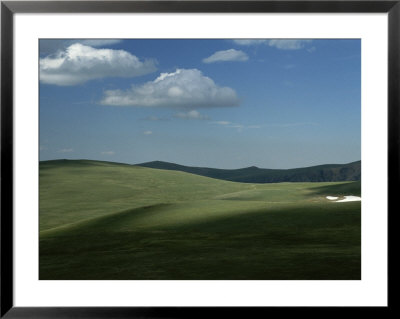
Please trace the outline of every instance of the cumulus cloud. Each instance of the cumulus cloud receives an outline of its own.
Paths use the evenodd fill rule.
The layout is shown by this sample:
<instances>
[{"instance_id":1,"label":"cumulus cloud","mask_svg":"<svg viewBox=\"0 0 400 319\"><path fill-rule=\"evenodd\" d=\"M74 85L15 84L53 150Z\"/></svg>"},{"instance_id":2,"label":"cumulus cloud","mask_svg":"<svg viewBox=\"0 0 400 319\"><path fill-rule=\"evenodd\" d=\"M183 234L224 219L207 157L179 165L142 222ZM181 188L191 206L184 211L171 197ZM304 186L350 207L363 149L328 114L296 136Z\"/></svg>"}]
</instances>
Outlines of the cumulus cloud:
<instances>
[{"instance_id":1,"label":"cumulus cloud","mask_svg":"<svg viewBox=\"0 0 400 319\"><path fill-rule=\"evenodd\" d=\"M149 130L145 131L142 133L145 135L151 135L153 132Z\"/></svg>"},{"instance_id":2,"label":"cumulus cloud","mask_svg":"<svg viewBox=\"0 0 400 319\"><path fill-rule=\"evenodd\" d=\"M192 110L196 108L222 107L235 106L239 104L239 100L236 93L232 88L219 86L210 78L203 75L202 72L196 69L178 69L172 73L161 73L159 77L154 80L139 86L133 86L127 90L106 90L100 104L115 106L161 107L176 108L182 108Z\"/></svg>"},{"instance_id":3,"label":"cumulus cloud","mask_svg":"<svg viewBox=\"0 0 400 319\"><path fill-rule=\"evenodd\" d=\"M118 39L40 39L39 42L40 54L50 54L60 50L65 50L69 46L75 43L80 43L86 45L94 47L102 47L114 45L121 43L124 40Z\"/></svg>"},{"instance_id":4,"label":"cumulus cloud","mask_svg":"<svg viewBox=\"0 0 400 319\"><path fill-rule=\"evenodd\" d=\"M249 60L247 54L242 51L233 49L229 49L229 50L218 51L213 54L210 56L202 60L205 63L223 62L228 61L245 61Z\"/></svg>"},{"instance_id":5,"label":"cumulus cloud","mask_svg":"<svg viewBox=\"0 0 400 319\"><path fill-rule=\"evenodd\" d=\"M123 41L119 39L86 39L88 40L83 40L75 41L84 45L95 47L107 46L121 43Z\"/></svg>"},{"instance_id":6,"label":"cumulus cloud","mask_svg":"<svg viewBox=\"0 0 400 319\"><path fill-rule=\"evenodd\" d=\"M151 60L141 61L137 57L126 51L122 50L102 49L98 49L78 43L75 43L64 50L52 55L40 59L40 79L43 83L64 86L76 85L84 83L90 80L108 77L134 77L150 73L156 71L155 61Z\"/></svg>"},{"instance_id":7,"label":"cumulus cloud","mask_svg":"<svg viewBox=\"0 0 400 319\"><path fill-rule=\"evenodd\" d=\"M238 40L234 40L235 44L247 46L263 44L283 50L298 50L304 48L306 44L313 42L311 41L313 40L309 40L279 39L265 40L245 39L242 39Z\"/></svg>"},{"instance_id":8,"label":"cumulus cloud","mask_svg":"<svg viewBox=\"0 0 400 319\"><path fill-rule=\"evenodd\" d=\"M190 110L192 111L184 112L180 112L176 114L175 115L176 118L185 119L190 119L203 120L207 120L210 118L206 115L203 115L199 112L195 110Z\"/></svg>"}]
</instances>

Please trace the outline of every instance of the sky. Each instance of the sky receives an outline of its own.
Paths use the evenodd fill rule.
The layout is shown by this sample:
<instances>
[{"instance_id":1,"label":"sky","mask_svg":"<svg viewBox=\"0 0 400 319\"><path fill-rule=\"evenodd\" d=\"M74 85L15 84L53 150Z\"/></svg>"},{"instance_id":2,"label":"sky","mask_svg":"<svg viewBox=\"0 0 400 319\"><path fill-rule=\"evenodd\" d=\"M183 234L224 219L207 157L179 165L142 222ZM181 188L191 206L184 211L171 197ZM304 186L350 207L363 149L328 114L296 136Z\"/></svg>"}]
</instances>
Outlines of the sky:
<instances>
[{"instance_id":1,"label":"sky","mask_svg":"<svg viewBox=\"0 0 400 319\"><path fill-rule=\"evenodd\" d=\"M257 39L141 39L41 39L40 44L39 78L40 160L67 159L89 159L134 164L157 160L192 166L233 169L251 166L286 169L324 164L346 163L361 160L361 41L346 39Z\"/></svg>"}]
</instances>

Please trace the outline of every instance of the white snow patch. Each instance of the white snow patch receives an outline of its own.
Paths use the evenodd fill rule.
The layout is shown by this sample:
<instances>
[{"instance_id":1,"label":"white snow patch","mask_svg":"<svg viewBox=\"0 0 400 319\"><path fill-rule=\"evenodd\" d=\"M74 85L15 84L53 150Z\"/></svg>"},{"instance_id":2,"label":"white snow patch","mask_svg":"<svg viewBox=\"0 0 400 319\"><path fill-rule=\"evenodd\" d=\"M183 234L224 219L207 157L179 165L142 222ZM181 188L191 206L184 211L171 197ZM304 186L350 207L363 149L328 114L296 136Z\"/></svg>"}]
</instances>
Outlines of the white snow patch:
<instances>
[{"instance_id":1,"label":"white snow patch","mask_svg":"<svg viewBox=\"0 0 400 319\"><path fill-rule=\"evenodd\" d=\"M337 199L340 197L330 196L326 196L327 199L332 201L335 202L346 202L357 201L361 201L361 197L355 196L343 196L344 198L340 200Z\"/></svg>"},{"instance_id":2,"label":"white snow patch","mask_svg":"<svg viewBox=\"0 0 400 319\"><path fill-rule=\"evenodd\" d=\"M341 200L335 201L338 202L346 202L357 201L361 201L361 197L355 196L344 196L345 198Z\"/></svg>"},{"instance_id":3,"label":"white snow patch","mask_svg":"<svg viewBox=\"0 0 400 319\"><path fill-rule=\"evenodd\" d=\"M337 197L331 196L327 196L325 197L329 200L336 200L339 198Z\"/></svg>"}]
</instances>

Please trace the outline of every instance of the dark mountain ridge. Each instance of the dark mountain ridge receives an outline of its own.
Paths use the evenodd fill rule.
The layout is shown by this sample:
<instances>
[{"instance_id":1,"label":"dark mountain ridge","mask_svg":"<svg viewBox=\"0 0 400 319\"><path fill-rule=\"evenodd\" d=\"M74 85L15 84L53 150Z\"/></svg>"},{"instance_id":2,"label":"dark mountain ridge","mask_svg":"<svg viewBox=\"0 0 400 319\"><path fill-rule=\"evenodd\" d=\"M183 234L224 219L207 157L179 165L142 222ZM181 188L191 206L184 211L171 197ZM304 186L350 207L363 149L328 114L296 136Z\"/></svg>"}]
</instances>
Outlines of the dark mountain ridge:
<instances>
[{"instance_id":1,"label":"dark mountain ridge","mask_svg":"<svg viewBox=\"0 0 400 319\"><path fill-rule=\"evenodd\" d=\"M198 175L219 179L238 182L255 183L295 182L325 182L348 181L357 181L361 180L361 161L352 162L347 164L328 164L301 168L287 169L269 169L259 168L255 166L239 169L221 169L201 167L193 167L159 161L154 161L150 162L137 164L137 166L159 169L181 171Z\"/></svg>"},{"instance_id":2,"label":"dark mountain ridge","mask_svg":"<svg viewBox=\"0 0 400 319\"><path fill-rule=\"evenodd\" d=\"M102 166L117 165L146 167L156 169L171 170L184 172L212 178L230 181L249 183L266 183L289 182L329 182L352 181L361 181L361 161L358 161L346 164L328 164L308 167L289 169L265 169L254 166L238 169L222 169L202 167L195 167L187 166L161 161L155 161L132 165L121 163L91 160L71 160L59 159L61 160L40 161L40 167L42 171L47 168L51 168L60 165L68 167L82 167L94 165Z\"/></svg>"}]
</instances>

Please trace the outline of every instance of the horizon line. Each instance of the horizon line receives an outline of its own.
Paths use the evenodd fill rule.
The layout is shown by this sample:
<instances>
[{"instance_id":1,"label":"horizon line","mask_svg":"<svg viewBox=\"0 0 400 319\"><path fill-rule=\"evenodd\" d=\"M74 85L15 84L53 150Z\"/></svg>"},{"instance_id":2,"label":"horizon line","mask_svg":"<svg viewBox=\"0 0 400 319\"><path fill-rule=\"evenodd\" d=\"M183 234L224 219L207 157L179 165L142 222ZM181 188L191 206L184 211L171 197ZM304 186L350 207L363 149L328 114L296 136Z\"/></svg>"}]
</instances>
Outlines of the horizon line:
<instances>
[{"instance_id":1,"label":"horizon line","mask_svg":"<svg viewBox=\"0 0 400 319\"><path fill-rule=\"evenodd\" d=\"M156 160L132 164L128 163L111 161L104 160L90 159L83 159L85 158L78 159L74 159L58 158L60 159L43 160L39 160L39 163L43 162L60 161L85 161L102 162L109 163L126 165L133 166L140 166L144 164L152 163L157 162L177 165L180 166L195 168L206 168L210 169L229 170L238 170L248 168L266 169L271 170L285 170L298 169L314 167L320 166L331 165L346 165L358 162L361 162L361 159L359 160L343 163L329 163L306 166L287 168L269 168L259 167L255 165L252 165L244 167L230 169L222 168L218 168L206 166L197 166L178 164L178 163L159 160Z\"/></svg>"}]
</instances>

